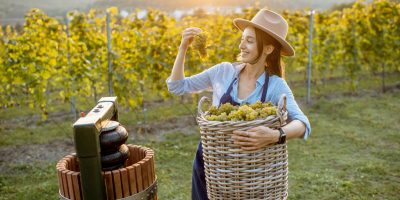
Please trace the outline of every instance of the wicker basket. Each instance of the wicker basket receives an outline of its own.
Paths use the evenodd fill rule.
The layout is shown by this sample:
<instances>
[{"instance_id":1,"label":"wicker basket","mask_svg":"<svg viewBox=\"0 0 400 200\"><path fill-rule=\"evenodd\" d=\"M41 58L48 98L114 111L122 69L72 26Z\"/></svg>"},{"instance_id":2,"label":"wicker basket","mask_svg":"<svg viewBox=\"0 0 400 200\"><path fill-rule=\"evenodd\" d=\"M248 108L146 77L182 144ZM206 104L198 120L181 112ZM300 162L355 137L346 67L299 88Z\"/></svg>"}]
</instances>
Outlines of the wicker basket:
<instances>
[{"instance_id":1,"label":"wicker basket","mask_svg":"<svg viewBox=\"0 0 400 200\"><path fill-rule=\"evenodd\" d=\"M211 200L216 199L221 200L244 199L242 200L255 199L287 199L288 182L287 178L288 174L288 161L287 148L286 144L274 144L255 151L247 151L241 150L239 146L234 144L231 138L233 130L247 130L254 127L261 126L266 126L272 128L277 128L285 125L287 117L286 102L286 96L282 95L279 101L277 109L277 115L251 121L226 121L222 122L216 121L209 121L205 119L205 114L201 109L203 102L209 98L203 96L198 103L198 114L197 121L200 127L206 180L208 197Z\"/></svg>"}]
</instances>

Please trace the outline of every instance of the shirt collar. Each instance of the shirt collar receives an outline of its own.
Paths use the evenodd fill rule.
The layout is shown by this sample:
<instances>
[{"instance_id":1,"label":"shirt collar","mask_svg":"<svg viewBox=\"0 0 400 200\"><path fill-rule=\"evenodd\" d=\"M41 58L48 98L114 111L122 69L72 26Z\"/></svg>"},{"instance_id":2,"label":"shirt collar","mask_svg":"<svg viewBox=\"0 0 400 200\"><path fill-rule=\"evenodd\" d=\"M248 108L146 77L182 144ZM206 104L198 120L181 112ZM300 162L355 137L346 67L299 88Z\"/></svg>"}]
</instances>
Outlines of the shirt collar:
<instances>
[{"instance_id":1,"label":"shirt collar","mask_svg":"<svg viewBox=\"0 0 400 200\"><path fill-rule=\"evenodd\" d=\"M235 72L235 77L238 78L240 71L245 67L245 63L241 63L235 66L236 74ZM265 72L266 74L265 70L264 73L262 73L259 77L256 82L258 85L262 85L265 81Z\"/></svg>"}]
</instances>

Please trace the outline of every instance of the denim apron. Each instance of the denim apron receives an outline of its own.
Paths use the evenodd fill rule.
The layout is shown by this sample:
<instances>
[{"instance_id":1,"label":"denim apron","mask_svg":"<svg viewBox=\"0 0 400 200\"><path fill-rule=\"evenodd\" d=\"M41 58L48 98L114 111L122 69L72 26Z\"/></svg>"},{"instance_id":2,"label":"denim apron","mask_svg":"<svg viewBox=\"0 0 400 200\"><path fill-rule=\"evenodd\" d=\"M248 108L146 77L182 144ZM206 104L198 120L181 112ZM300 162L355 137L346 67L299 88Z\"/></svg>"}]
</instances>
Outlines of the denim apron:
<instances>
[{"instance_id":1,"label":"denim apron","mask_svg":"<svg viewBox=\"0 0 400 200\"><path fill-rule=\"evenodd\" d=\"M193 163L192 178L192 200L208 200L207 193L204 168L204 163L202 153L202 147L201 140L198 145L198 146L195 158ZM230 102L229 103L235 106L240 104L234 101L230 94L232 90L233 86L233 84L237 79L236 77L231 83L229 87L220 100L220 105L226 103ZM265 71L265 82L264 82L262 94L261 98L261 102L265 103L265 100L268 88L269 78L267 71Z\"/></svg>"}]
</instances>

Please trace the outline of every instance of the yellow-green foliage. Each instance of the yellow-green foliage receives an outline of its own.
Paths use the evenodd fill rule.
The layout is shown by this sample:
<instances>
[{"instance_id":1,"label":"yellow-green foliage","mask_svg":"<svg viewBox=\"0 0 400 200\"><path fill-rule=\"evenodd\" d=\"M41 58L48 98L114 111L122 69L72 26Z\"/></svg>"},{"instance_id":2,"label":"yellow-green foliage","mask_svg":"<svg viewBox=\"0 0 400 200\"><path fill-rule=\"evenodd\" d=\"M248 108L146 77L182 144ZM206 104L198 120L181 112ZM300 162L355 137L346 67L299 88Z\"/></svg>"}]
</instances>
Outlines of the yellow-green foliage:
<instances>
[{"instance_id":1,"label":"yellow-green foliage","mask_svg":"<svg viewBox=\"0 0 400 200\"><path fill-rule=\"evenodd\" d=\"M112 53L107 51L106 19L104 10L91 10L87 13L77 12L69 13L69 36L67 36L65 21L50 17L38 9L33 9L26 14L25 23L21 32L17 32L9 26L0 31L0 106L27 105L38 107L45 113L49 102L56 100L70 101L71 96L86 102L88 98L97 99L108 92L108 58L112 59L113 70L111 74L114 92L121 105L133 108L141 105L144 95L151 93L163 98L169 95L165 82L171 71L180 43L182 30L188 27L200 27L204 32L196 37L192 48L187 53L185 76L194 75L218 63L226 61L235 62L237 54L241 32L233 25L232 20L238 17L249 19L258 11L254 8L244 9L242 14L212 14L185 16L179 21L161 11L149 9L145 18L138 18L138 10L125 17L120 16L117 8L110 8L111 21ZM314 18L313 61L312 70L313 82L317 90L322 81L332 77L333 72L340 72L349 81L352 91L356 90L360 79L366 74L375 74L384 70L388 72L400 71L397 60L400 53L400 6L392 1L386 0L377 0L369 3L358 2L342 11L316 12ZM296 52L296 58L284 58L287 73L305 74L308 55L309 11L280 12L289 23L288 41L293 45Z\"/></svg>"}]
</instances>

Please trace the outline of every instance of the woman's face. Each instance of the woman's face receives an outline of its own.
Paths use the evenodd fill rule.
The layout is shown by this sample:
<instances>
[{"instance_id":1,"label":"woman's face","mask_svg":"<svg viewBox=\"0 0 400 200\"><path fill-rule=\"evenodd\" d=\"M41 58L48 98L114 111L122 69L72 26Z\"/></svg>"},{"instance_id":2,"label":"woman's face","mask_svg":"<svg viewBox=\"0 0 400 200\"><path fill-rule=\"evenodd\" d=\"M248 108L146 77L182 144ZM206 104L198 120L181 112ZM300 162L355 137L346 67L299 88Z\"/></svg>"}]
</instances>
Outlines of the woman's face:
<instances>
[{"instance_id":1,"label":"woman's face","mask_svg":"<svg viewBox=\"0 0 400 200\"><path fill-rule=\"evenodd\" d=\"M241 41L239 45L240 53L239 57L240 61L246 63L250 63L256 59L258 58L258 54L256 36L255 29L252 27L246 27L243 32L242 34Z\"/></svg>"}]
</instances>

